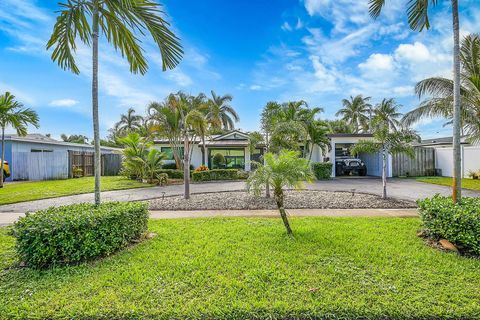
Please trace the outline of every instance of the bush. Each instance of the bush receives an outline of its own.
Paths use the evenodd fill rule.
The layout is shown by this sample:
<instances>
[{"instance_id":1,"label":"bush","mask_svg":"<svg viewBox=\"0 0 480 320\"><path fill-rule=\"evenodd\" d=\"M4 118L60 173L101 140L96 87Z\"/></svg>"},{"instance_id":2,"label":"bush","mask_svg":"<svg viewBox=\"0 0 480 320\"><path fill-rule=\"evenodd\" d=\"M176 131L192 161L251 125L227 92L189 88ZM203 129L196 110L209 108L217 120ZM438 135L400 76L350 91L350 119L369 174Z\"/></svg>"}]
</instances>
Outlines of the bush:
<instances>
[{"instance_id":1,"label":"bush","mask_svg":"<svg viewBox=\"0 0 480 320\"><path fill-rule=\"evenodd\" d=\"M172 162L174 163L166 163L162 165L162 169L171 169L176 170L177 168L176 163ZM193 170L195 169L193 165L190 165L190 169Z\"/></svg>"},{"instance_id":2,"label":"bush","mask_svg":"<svg viewBox=\"0 0 480 320\"><path fill-rule=\"evenodd\" d=\"M208 167L204 165L200 165L199 167L195 169L195 172L206 171L210 170L209 169Z\"/></svg>"},{"instance_id":3,"label":"bush","mask_svg":"<svg viewBox=\"0 0 480 320\"><path fill-rule=\"evenodd\" d=\"M164 173L159 173L157 176L158 185L164 186L168 184L168 174Z\"/></svg>"},{"instance_id":4,"label":"bush","mask_svg":"<svg viewBox=\"0 0 480 320\"><path fill-rule=\"evenodd\" d=\"M453 243L461 249L465 251L480 255L480 198L463 198L460 203L455 204L450 197L445 197L438 195L433 196L435 197L417 201L419 207L419 211L426 233L430 236L438 239L443 238Z\"/></svg>"},{"instance_id":5,"label":"bush","mask_svg":"<svg viewBox=\"0 0 480 320\"><path fill-rule=\"evenodd\" d=\"M206 171L194 172L192 174L192 181L198 182L202 181L223 180L234 180L239 179L238 169L213 169L211 170Z\"/></svg>"},{"instance_id":6,"label":"bush","mask_svg":"<svg viewBox=\"0 0 480 320\"><path fill-rule=\"evenodd\" d=\"M468 172L468 176L472 179L478 180L480 177L480 170L476 171L471 170Z\"/></svg>"},{"instance_id":7,"label":"bush","mask_svg":"<svg viewBox=\"0 0 480 320\"><path fill-rule=\"evenodd\" d=\"M315 175L316 179L321 180L331 179L332 169L332 163L328 162L320 162L316 163L312 163L312 169Z\"/></svg>"},{"instance_id":8,"label":"bush","mask_svg":"<svg viewBox=\"0 0 480 320\"><path fill-rule=\"evenodd\" d=\"M225 158L221 153L216 153L213 157L212 159L212 163L215 168L221 167L225 165Z\"/></svg>"},{"instance_id":9,"label":"bush","mask_svg":"<svg viewBox=\"0 0 480 320\"><path fill-rule=\"evenodd\" d=\"M138 239L146 232L149 212L145 203L104 203L97 207L92 204L85 203L59 207L54 207L20 218L14 225L12 232L16 240L16 250L21 259L29 266L38 267L45 267L51 265L75 263L110 254L127 245L133 240Z\"/></svg>"},{"instance_id":10,"label":"bush","mask_svg":"<svg viewBox=\"0 0 480 320\"><path fill-rule=\"evenodd\" d=\"M73 176L74 178L78 178L83 177L83 169L79 166L73 166L72 170Z\"/></svg>"},{"instance_id":11,"label":"bush","mask_svg":"<svg viewBox=\"0 0 480 320\"><path fill-rule=\"evenodd\" d=\"M184 174L183 170L169 169L161 169L163 170L158 170L157 173L158 174L164 173L168 175L168 178L173 179L182 179L184 178Z\"/></svg>"}]
</instances>

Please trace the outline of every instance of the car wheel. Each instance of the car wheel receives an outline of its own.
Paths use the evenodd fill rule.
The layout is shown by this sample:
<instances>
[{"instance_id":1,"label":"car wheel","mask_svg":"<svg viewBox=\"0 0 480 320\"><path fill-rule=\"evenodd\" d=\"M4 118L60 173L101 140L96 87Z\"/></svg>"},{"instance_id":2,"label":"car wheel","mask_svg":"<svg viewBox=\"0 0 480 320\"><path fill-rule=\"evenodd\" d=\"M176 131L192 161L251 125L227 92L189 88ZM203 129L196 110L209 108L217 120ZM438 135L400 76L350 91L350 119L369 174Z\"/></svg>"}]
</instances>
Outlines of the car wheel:
<instances>
[{"instance_id":1,"label":"car wheel","mask_svg":"<svg viewBox=\"0 0 480 320\"><path fill-rule=\"evenodd\" d=\"M343 176L344 174L343 167L341 166L337 166L336 169L336 176Z\"/></svg>"},{"instance_id":2,"label":"car wheel","mask_svg":"<svg viewBox=\"0 0 480 320\"><path fill-rule=\"evenodd\" d=\"M367 174L367 169L365 168L360 170L359 171L359 175L362 176L366 176Z\"/></svg>"}]
</instances>

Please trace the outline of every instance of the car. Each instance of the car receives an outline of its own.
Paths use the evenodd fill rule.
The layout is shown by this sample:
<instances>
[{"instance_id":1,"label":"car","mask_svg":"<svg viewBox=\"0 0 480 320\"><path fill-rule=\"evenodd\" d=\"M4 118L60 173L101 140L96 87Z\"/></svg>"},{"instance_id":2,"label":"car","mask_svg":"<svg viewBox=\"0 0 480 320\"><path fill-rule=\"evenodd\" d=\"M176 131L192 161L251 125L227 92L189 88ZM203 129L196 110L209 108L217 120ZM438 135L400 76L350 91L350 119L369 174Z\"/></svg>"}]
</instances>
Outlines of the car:
<instances>
[{"instance_id":1,"label":"car","mask_svg":"<svg viewBox=\"0 0 480 320\"><path fill-rule=\"evenodd\" d=\"M359 176L366 176L367 174L367 168L365 164L361 159L355 158L351 158L345 157L347 158L336 158L335 167L336 172L336 176L340 176L349 175L352 173L356 172Z\"/></svg>"},{"instance_id":2,"label":"car","mask_svg":"<svg viewBox=\"0 0 480 320\"><path fill-rule=\"evenodd\" d=\"M5 160L3 167L3 182L4 180L5 182L6 178L10 177L10 170L9 166L8 161ZM1 158L0 160L0 166L1 164Z\"/></svg>"}]
</instances>

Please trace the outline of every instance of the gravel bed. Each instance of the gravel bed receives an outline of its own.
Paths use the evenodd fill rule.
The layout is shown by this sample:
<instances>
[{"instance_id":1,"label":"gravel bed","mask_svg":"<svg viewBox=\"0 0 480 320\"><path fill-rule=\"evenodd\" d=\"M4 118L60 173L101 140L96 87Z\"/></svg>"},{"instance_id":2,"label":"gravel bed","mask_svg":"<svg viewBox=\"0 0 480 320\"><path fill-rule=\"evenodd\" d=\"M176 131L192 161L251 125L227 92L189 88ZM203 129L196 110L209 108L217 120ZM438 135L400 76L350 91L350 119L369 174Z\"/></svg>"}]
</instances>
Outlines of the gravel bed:
<instances>
[{"instance_id":1,"label":"gravel bed","mask_svg":"<svg viewBox=\"0 0 480 320\"><path fill-rule=\"evenodd\" d=\"M393 199L382 200L379 196L370 194L345 192L315 191L286 191L285 203L286 209L298 209L303 208L307 209L324 208L340 209L357 208L410 208L417 207L415 203L410 201ZM150 209L155 210L229 210L256 209L276 209L274 198L255 197L243 191L236 191L234 192L224 192L197 194L193 194L189 200L183 199L183 196L174 196L150 200Z\"/></svg>"}]
</instances>

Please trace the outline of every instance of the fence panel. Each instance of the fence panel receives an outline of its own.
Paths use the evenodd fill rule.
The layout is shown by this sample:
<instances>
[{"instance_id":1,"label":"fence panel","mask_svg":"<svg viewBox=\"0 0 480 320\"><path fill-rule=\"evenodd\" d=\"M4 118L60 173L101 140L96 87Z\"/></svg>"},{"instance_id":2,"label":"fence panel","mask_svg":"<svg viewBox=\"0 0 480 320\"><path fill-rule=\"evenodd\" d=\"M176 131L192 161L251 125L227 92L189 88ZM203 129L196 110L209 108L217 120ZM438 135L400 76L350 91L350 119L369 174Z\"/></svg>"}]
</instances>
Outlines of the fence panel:
<instances>
[{"instance_id":1,"label":"fence panel","mask_svg":"<svg viewBox=\"0 0 480 320\"><path fill-rule=\"evenodd\" d=\"M83 176L94 176L94 153L88 152L83 152L69 151L69 176L73 178L73 167L80 167L83 171ZM102 169L101 174L105 176L113 176L118 175L121 168L122 158L121 154L103 154L101 162Z\"/></svg>"},{"instance_id":2,"label":"fence panel","mask_svg":"<svg viewBox=\"0 0 480 320\"><path fill-rule=\"evenodd\" d=\"M413 159L404 153L396 154L392 156L392 163L393 175L394 177L403 176L427 176L434 175L435 171L435 150L431 148L416 147L414 150L415 156Z\"/></svg>"},{"instance_id":3,"label":"fence panel","mask_svg":"<svg viewBox=\"0 0 480 320\"><path fill-rule=\"evenodd\" d=\"M14 154L12 166L13 180L43 180L64 179L68 178L68 158L66 153L62 152L18 152Z\"/></svg>"},{"instance_id":4,"label":"fence panel","mask_svg":"<svg viewBox=\"0 0 480 320\"><path fill-rule=\"evenodd\" d=\"M102 175L105 176L117 176L119 173L121 169L122 165L122 156L119 154L106 154L102 155Z\"/></svg>"}]
</instances>

